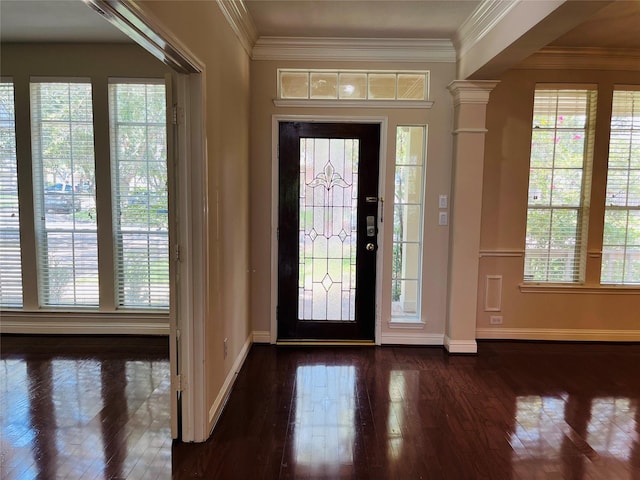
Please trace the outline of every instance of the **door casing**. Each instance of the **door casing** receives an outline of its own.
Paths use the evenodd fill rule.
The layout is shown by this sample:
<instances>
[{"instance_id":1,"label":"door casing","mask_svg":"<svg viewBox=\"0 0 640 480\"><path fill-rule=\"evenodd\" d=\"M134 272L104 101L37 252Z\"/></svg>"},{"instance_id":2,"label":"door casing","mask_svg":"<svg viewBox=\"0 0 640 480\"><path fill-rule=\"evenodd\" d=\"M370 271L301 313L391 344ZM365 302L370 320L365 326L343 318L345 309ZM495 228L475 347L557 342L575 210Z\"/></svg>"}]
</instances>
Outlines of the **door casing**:
<instances>
[{"instance_id":1,"label":"door casing","mask_svg":"<svg viewBox=\"0 0 640 480\"><path fill-rule=\"evenodd\" d=\"M278 240L277 236L278 224L278 199L279 177L278 156L279 122L304 122L311 123L316 122L376 124L380 125L380 147L378 193L379 197L384 197L385 187L386 158L388 127L388 118L384 116L338 116L304 115L273 115L272 120L272 176L271 237L270 328L270 342L274 345L277 341L277 316L276 312L278 299ZM375 343L380 344L381 329L380 306L382 295L382 286L384 249L383 230L384 224L379 221L383 216L379 210L378 219L378 260L376 264L376 278L375 293L376 297L375 318ZM384 209L384 202L379 202L379 209Z\"/></svg>"}]
</instances>

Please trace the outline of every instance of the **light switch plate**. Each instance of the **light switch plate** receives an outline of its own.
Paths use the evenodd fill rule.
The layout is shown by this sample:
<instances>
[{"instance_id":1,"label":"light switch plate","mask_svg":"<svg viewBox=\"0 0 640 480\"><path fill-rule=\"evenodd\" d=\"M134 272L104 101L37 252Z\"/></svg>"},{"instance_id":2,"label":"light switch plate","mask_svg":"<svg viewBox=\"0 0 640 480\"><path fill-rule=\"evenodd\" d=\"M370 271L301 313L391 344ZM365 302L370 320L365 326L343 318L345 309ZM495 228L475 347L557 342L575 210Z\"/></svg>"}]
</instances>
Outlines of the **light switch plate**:
<instances>
[{"instance_id":1,"label":"light switch plate","mask_svg":"<svg viewBox=\"0 0 640 480\"><path fill-rule=\"evenodd\" d=\"M448 208L448 196L446 195L439 195L439 208Z\"/></svg>"},{"instance_id":2,"label":"light switch plate","mask_svg":"<svg viewBox=\"0 0 640 480\"><path fill-rule=\"evenodd\" d=\"M444 226L448 225L448 216L447 212L439 212L439 225Z\"/></svg>"}]
</instances>

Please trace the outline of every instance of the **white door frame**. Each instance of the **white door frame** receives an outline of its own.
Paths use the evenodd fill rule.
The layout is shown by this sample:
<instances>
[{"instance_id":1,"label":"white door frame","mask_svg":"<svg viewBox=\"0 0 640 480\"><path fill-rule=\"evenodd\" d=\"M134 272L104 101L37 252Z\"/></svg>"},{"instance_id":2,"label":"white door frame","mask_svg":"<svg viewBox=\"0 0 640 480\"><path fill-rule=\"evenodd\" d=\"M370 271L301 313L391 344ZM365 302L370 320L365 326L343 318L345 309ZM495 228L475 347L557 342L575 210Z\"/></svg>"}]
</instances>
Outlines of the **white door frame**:
<instances>
[{"instance_id":1,"label":"white door frame","mask_svg":"<svg viewBox=\"0 0 640 480\"><path fill-rule=\"evenodd\" d=\"M179 388L181 392L181 405L178 413L181 417L181 437L183 441L205 442L209 435L206 409L205 340L204 327L209 314L208 201L206 150L204 146L203 83L203 74L182 75L178 76L177 100L178 110L177 207L178 226L177 233L179 258L176 269L178 281L176 313L177 319L175 340L178 344Z\"/></svg>"},{"instance_id":2,"label":"white door frame","mask_svg":"<svg viewBox=\"0 0 640 480\"><path fill-rule=\"evenodd\" d=\"M383 197L385 183L388 116L357 116L349 115L341 116L333 115L329 116L315 115L276 115L272 115L272 178L271 231L271 254L270 325L270 342L274 345L277 341L278 264L278 211L279 169L278 162L279 140L279 122L321 122L375 124L380 124L380 143L378 196ZM375 320L375 343L380 345L381 329L381 310L383 266L384 247L382 225L380 221L383 217L379 213L378 218L378 228L375 295L376 293ZM379 201L379 209L384 208L384 203Z\"/></svg>"},{"instance_id":3,"label":"white door frame","mask_svg":"<svg viewBox=\"0 0 640 480\"><path fill-rule=\"evenodd\" d=\"M171 315L170 335L171 349L177 348L177 355L171 354L171 391L174 396L181 390L181 405L172 412L172 427L181 424L181 430L172 428L172 436L180 436L184 442L203 442L209 436L206 406L205 343L204 327L211 310L208 293L209 266L208 249L208 185L204 111L205 65L171 33L167 31L147 12L130 0L85 0L87 4L151 54L177 72L176 100L178 105L177 126L176 190L177 244L170 245L172 259L176 264L175 315Z\"/></svg>"}]
</instances>

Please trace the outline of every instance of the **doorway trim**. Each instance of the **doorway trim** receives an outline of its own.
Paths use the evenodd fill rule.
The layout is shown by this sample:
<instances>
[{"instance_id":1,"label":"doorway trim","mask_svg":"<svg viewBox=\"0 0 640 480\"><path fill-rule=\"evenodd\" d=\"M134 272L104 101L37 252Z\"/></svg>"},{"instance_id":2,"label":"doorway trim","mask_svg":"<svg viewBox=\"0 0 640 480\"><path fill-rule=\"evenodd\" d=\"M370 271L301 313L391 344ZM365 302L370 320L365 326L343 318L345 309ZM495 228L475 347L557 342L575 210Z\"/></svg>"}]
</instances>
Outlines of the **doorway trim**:
<instances>
[{"instance_id":1,"label":"doorway trim","mask_svg":"<svg viewBox=\"0 0 640 480\"><path fill-rule=\"evenodd\" d=\"M175 72L177 109L174 117L178 132L176 151L181 158L173 160L176 177L176 213L180 226L175 233L176 244L170 246L171 260L175 262L179 280L175 289L175 305L171 305L170 346L171 390L173 394L180 391L182 403L173 402L170 408L172 437L178 436L184 442L204 442L209 435L206 401L206 376L204 361L206 348L204 330L206 319L211 317L212 305L209 298L209 263L207 157L205 138L206 125L205 112L205 65L169 31L163 28L151 13L130 0L84 0L98 13Z\"/></svg>"},{"instance_id":2,"label":"doorway trim","mask_svg":"<svg viewBox=\"0 0 640 480\"><path fill-rule=\"evenodd\" d=\"M388 116L322 115L281 115L277 114L272 116L272 144L271 185L272 189L271 220L271 233L270 238L271 246L270 317L270 343L274 345L277 341L278 272L278 209L279 169L278 165L279 153L279 122L296 122L317 123L321 122L375 124L380 125L380 142L378 192L379 197L384 198L388 128ZM378 248L377 252L375 296L376 294L374 342L379 346L381 335L381 309L383 266L384 247L383 238L383 226L380 220L383 216L378 214ZM384 202L379 202L380 213L384 207Z\"/></svg>"}]
</instances>

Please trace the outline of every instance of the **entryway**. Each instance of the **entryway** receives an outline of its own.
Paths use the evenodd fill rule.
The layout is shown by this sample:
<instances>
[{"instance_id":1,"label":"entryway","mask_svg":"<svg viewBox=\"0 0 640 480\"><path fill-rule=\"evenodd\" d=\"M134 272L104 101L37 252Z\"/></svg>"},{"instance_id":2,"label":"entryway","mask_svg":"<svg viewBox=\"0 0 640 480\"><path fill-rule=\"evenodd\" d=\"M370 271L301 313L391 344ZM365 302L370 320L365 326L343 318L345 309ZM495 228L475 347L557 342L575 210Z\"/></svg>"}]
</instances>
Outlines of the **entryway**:
<instances>
[{"instance_id":1,"label":"entryway","mask_svg":"<svg viewBox=\"0 0 640 480\"><path fill-rule=\"evenodd\" d=\"M378 209L378 189L380 142L380 124L297 122L279 122L278 271L278 296L277 321L279 341L305 340L355 340L373 341L375 330L375 304Z\"/></svg>"}]
</instances>

